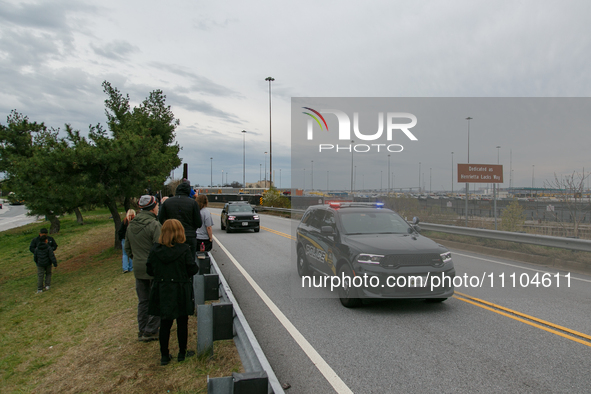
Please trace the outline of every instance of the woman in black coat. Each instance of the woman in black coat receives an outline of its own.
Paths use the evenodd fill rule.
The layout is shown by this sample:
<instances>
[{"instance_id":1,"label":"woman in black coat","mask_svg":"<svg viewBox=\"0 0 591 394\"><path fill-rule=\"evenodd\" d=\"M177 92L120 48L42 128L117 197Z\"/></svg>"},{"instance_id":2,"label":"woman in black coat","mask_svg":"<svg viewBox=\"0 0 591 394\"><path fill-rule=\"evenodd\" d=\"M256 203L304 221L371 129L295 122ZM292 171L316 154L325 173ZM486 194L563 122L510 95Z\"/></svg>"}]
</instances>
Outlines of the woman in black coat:
<instances>
[{"instance_id":1,"label":"woman in black coat","mask_svg":"<svg viewBox=\"0 0 591 394\"><path fill-rule=\"evenodd\" d=\"M161 324L159 336L161 356L161 365L167 365L171 360L169 349L170 330L175 319L177 323L177 336L179 344L178 361L182 361L196 353L192 351L187 352L188 324L188 316L194 313L194 307L191 277L198 272L198 267L195 262L195 257L192 253L189 245L185 244L185 233L182 224L177 219L167 219L162 226L158 243L153 246L147 259L147 274L154 277L150 297L148 314L161 317Z\"/></svg>"}]
</instances>

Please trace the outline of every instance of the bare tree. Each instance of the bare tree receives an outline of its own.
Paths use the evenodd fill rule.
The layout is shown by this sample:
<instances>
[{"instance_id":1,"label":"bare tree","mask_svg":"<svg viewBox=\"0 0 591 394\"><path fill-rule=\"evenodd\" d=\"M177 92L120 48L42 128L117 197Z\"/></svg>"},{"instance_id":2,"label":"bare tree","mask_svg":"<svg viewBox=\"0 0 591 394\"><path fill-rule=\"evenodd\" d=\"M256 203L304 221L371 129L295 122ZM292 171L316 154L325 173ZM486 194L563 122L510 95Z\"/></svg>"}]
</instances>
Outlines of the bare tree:
<instances>
[{"instance_id":1,"label":"bare tree","mask_svg":"<svg viewBox=\"0 0 591 394\"><path fill-rule=\"evenodd\" d=\"M591 203L588 195L585 199L584 190L585 192L585 182L589 175L585 175L584 169L582 173L575 171L570 175L557 177L559 176L554 173L554 181L545 181L545 187L557 190L560 200L568 211L573 224L574 237L578 237L579 233L579 225L589 211L591 211ZM551 212L563 229L567 230L567 225L564 221L555 214ZM568 225L570 228L570 220Z\"/></svg>"}]
</instances>

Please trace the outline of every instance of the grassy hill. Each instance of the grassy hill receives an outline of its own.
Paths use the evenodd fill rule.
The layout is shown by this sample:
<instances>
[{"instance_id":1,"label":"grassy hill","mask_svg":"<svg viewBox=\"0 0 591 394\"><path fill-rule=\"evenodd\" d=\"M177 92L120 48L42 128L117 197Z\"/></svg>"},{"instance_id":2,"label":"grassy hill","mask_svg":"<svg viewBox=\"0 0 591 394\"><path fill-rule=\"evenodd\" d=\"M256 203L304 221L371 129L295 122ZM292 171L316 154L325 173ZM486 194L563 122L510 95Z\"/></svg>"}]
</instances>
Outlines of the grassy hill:
<instances>
[{"instance_id":1,"label":"grassy hill","mask_svg":"<svg viewBox=\"0 0 591 394\"><path fill-rule=\"evenodd\" d=\"M64 216L60 233L54 236L59 246L56 252L58 266L53 272L51 290L36 295L36 266L28 249L31 239L37 236L40 228L49 227L48 223L39 223L0 232L0 393L206 393L206 377L228 376L241 369L239 357L232 341L215 342L214 358L200 360L195 357L181 363L174 362L164 368L160 365L159 342L142 343L137 341L137 300L133 273L122 274L121 251L112 248L114 232L107 210L85 213L85 226L78 225L74 217ZM196 320L193 315L189 320L189 349L196 349ZM177 355L176 324L171 335L171 354Z\"/></svg>"}]
</instances>

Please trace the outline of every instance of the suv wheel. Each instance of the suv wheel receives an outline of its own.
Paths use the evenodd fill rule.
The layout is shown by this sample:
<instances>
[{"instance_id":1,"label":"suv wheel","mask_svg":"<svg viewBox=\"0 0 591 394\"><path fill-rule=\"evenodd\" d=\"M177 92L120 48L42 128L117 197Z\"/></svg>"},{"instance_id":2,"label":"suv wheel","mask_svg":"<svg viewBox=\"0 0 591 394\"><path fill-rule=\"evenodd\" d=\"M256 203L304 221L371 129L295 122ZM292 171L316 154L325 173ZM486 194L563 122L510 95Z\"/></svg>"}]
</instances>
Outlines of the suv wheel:
<instances>
[{"instance_id":1,"label":"suv wheel","mask_svg":"<svg viewBox=\"0 0 591 394\"><path fill-rule=\"evenodd\" d=\"M221 230L225 230L226 228L224 225L224 223L222 219L220 223L221 229Z\"/></svg>"},{"instance_id":2,"label":"suv wheel","mask_svg":"<svg viewBox=\"0 0 591 394\"><path fill-rule=\"evenodd\" d=\"M348 285L352 283L353 274L350 268L347 264L343 264L339 271L339 277L342 278L346 277L351 278L350 283L346 283L350 281L344 281L338 289L339 298L343 306L348 308L352 308L361 305L361 299L356 297L357 293L355 287Z\"/></svg>"},{"instance_id":3,"label":"suv wheel","mask_svg":"<svg viewBox=\"0 0 591 394\"><path fill-rule=\"evenodd\" d=\"M300 277L311 274L310 273L310 269L307 261L305 255L304 249L300 246L297 251L297 270Z\"/></svg>"},{"instance_id":4,"label":"suv wheel","mask_svg":"<svg viewBox=\"0 0 591 394\"><path fill-rule=\"evenodd\" d=\"M254 229L255 234L256 232L260 232L260 227L258 227Z\"/></svg>"}]
</instances>

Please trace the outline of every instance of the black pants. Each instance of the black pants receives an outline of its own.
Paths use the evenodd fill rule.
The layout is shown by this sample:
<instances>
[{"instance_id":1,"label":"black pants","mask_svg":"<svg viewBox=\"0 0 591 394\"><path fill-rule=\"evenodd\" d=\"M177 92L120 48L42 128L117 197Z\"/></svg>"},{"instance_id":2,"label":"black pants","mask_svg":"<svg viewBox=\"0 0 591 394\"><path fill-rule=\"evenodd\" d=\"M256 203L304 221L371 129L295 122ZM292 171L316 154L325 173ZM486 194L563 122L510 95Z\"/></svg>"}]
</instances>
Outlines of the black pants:
<instances>
[{"instance_id":1,"label":"black pants","mask_svg":"<svg viewBox=\"0 0 591 394\"><path fill-rule=\"evenodd\" d=\"M194 234L191 236L187 234L185 234L186 238L185 244L187 244L190 246L192 254L193 259L195 259L196 253L198 250L196 235Z\"/></svg>"},{"instance_id":2,"label":"black pants","mask_svg":"<svg viewBox=\"0 0 591 394\"><path fill-rule=\"evenodd\" d=\"M209 239L197 239L197 245L198 251L202 242L203 244L204 242L205 250L206 251L211 251L213 243L212 241L209 241Z\"/></svg>"},{"instance_id":3,"label":"black pants","mask_svg":"<svg viewBox=\"0 0 591 394\"><path fill-rule=\"evenodd\" d=\"M159 337L160 349L162 357L167 357L169 354L169 345L170 333L171 329L174 319L169 320L167 319L161 319ZM188 337L188 316L181 316L176 319L177 323L177 337L179 345L179 353L184 354L186 353Z\"/></svg>"}]
</instances>

